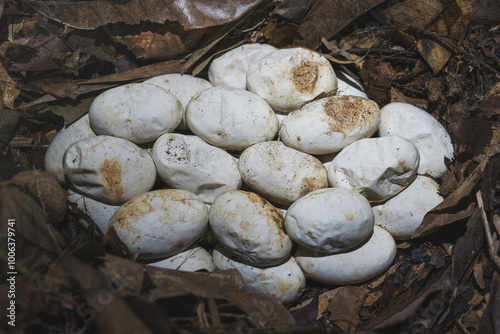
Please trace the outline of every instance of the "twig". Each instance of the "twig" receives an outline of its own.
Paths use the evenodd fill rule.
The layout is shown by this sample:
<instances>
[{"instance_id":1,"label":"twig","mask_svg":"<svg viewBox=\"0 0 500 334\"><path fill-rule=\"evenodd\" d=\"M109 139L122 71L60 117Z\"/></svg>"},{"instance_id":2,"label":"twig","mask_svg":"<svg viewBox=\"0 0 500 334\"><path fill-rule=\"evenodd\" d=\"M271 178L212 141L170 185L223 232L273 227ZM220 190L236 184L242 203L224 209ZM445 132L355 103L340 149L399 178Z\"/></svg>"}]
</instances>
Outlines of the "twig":
<instances>
[{"instance_id":1,"label":"twig","mask_svg":"<svg viewBox=\"0 0 500 334\"><path fill-rule=\"evenodd\" d=\"M484 208L484 203L482 197L481 191L478 191L476 194L478 205L481 211L481 214L487 241L488 246L488 250L491 258L495 264L497 268L497 271L500 272L500 258L496 256L493 241L491 235L491 234L489 223Z\"/></svg>"}]
</instances>

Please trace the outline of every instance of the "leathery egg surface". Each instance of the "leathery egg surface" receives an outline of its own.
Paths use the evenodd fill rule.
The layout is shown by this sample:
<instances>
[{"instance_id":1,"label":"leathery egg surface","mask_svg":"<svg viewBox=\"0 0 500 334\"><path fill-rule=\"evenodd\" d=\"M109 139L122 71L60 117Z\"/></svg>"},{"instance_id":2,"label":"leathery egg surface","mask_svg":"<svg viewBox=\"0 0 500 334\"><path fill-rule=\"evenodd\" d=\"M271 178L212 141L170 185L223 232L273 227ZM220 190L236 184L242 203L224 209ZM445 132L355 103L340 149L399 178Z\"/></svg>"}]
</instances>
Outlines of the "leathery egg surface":
<instances>
[{"instance_id":1,"label":"leathery egg surface","mask_svg":"<svg viewBox=\"0 0 500 334\"><path fill-rule=\"evenodd\" d=\"M408 240L420 225L426 213L443 201L443 198L438 194L439 184L429 177L419 175L410 185L398 194L383 204L372 208L376 225L380 226L387 230L396 240Z\"/></svg>"},{"instance_id":2,"label":"leathery egg surface","mask_svg":"<svg viewBox=\"0 0 500 334\"><path fill-rule=\"evenodd\" d=\"M288 205L292 203L300 197L312 191L319 189L328 187L327 172L322 163L316 158L310 155L286 146L281 142L275 141L256 144L248 148L241 154L238 162L240 173L244 182L255 192L270 200L280 204Z\"/></svg>"},{"instance_id":3,"label":"leathery egg surface","mask_svg":"<svg viewBox=\"0 0 500 334\"><path fill-rule=\"evenodd\" d=\"M208 225L208 210L205 204L194 194L188 191L177 189L163 189L144 193L135 197L121 206L109 221L109 228L113 225L118 236L128 247L132 253L137 253L141 259L150 259L171 256L184 250L203 234Z\"/></svg>"},{"instance_id":4,"label":"leathery egg surface","mask_svg":"<svg viewBox=\"0 0 500 334\"><path fill-rule=\"evenodd\" d=\"M60 130L52 141L47 150L44 159L44 166L46 171L59 171L63 169L63 157L66 150L72 143L84 138L96 136L96 134L90 126L88 113L70 125ZM62 174L55 175L60 183L64 183L66 177Z\"/></svg>"},{"instance_id":5,"label":"leathery egg surface","mask_svg":"<svg viewBox=\"0 0 500 334\"><path fill-rule=\"evenodd\" d=\"M347 146L330 163L328 171L328 178L331 186L356 190L372 202L382 201L395 195L403 189L415 179L419 163L419 153L416 147L407 139L397 136L389 136L385 137L361 139Z\"/></svg>"},{"instance_id":6,"label":"leathery egg surface","mask_svg":"<svg viewBox=\"0 0 500 334\"><path fill-rule=\"evenodd\" d=\"M337 152L358 139L370 137L377 131L380 120L380 111L378 106L374 101L356 96L332 96L310 102L299 109L292 112L282 120L280 128L280 139L288 146L309 154L328 154Z\"/></svg>"},{"instance_id":7,"label":"leathery egg surface","mask_svg":"<svg viewBox=\"0 0 500 334\"><path fill-rule=\"evenodd\" d=\"M360 283L382 274L392 263L396 255L396 244L394 239L389 232L378 226L374 226L373 233L368 241L352 251L337 254L320 256L311 250L301 246L296 251L295 257L299 265L306 276L316 281L331 284L339 285Z\"/></svg>"},{"instance_id":8,"label":"leathery egg surface","mask_svg":"<svg viewBox=\"0 0 500 334\"><path fill-rule=\"evenodd\" d=\"M96 136L80 140L69 146L64 155L64 168L81 168L91 170L95 173L88 173L68 174L67 178L77 191L95 199L110 204L120 204L152 189L156 179L156 169L152 158L147 152L131 142L125 139L109 136Z\"/></svg>"},{"instance_id":9,"label":"leathery egg surface","mask_svg":"<svg viewBox=\"0 0 500 334\"><path fill-rule=\"evenodd\" d=\"M237 260L226 250L218 243L213 252L213 256L216 267L221 270L236 269L240 272L245 282L245 288L266 294L276 296L281 303L286 304L293 302L298 297L300 292L305 286L306 279L295 259L291 256L284 262L275 266L262 268L245 264Z\"/></svg>"},{"instance_id":10,"label":"leathery egg surface","mask_svg":"<svg viewBox=\"0 0 500 334\"><path fill-rule=\"evenodd\" d=\"M397 102L388 104L381 109L381 121L379 127L379 136L400 136L408 139L416 146L420 154L420 165L418 171L419 174L427 174L433 177L438 178L442 177L447 169L444 158L453 159L453 147L450 136L444 127L433 116L421 109L410 104Z\"/></svg>"},{"instance_id":11,"label":"leathery egg surface","mask_svg":"<svg viewBox=\"0 0 500 334\"><path fill-rule=\"evenodd\" d=\"M93 101L89 110L90 124L96 133L102 135L109 135L127 139L135 143L145 143L153 141L161 135L172 131L181 123L184 111L182 105L174 95L155 85L146 83L132 83L110 89L102 93Z\"/></svg>"},{"instance_id":12,"label":"leathery egg surface","mask_svg":"<svg viewBox=\"0 0 500 334\"><path fill-rule=\"evenodd\" d=\"M206 203L211 203L220 195L226 191L238 189L242 183L237 164L229 153L219 148L209 145L198 137L179 134L167 133L158 138L153 147L152 155L159 175L170 187L188 190L196 194Z\"/></svg>"},{"instance_id":13,"label":"leathery egg surface","mask_svg":"<svg viewBox=\"0 0 500 334\"><path fill-rule=\"evenodd\" d=\"M209 81L187 74L172 73L168 74L153 77L143 82L146 83L153 84L164 89L176 97L182 105L183 109L183 121L179 124L178 129L183 130L189 129L185 123L185 110L189 101L203 90L213 87L213 86Z\"/></svg>"},{"instance_id":14,"label":"leathery egg surface","mask_svg":"<svg viewBox=\"0 0 500 334\"><path fill-rule=\"evenodd\" d=\"M186 109L186 123L192 132L210 144L230 150L242 150L253 144L274 139L278 132L278 119L269 105L259 96L248 91L222 86L218 86L203 91L191 100Z\"/></svg>"},{"instance_id":15,"label":"leathery egg surface","mask_svg":"<svg viewBox=\"0 0 500 334\"><path fill-rule=\"evenodd\" d=\"M299 107L306 102L311 100L323 93L328 93L336 91L337 87L337 78L328 60L319 53L302 48L289 48L275 51L250 64L247 74L247 89L264 98L274 110L284 112L289 112Z\"/></svg>"},{"instance_id":16,"label":"leathery egg surface","mask_svg":"<svg viewBox=\"0 0 500 334\"><path fill-rule=\"evenodd\" d=\"M319 253L333 254L347 250L367 240L373 231L374 221L371 206L367 199L357 192L353 190L338 188L328 188L314 191L300 198L288 208L285 218L285 229L288 236L297 243Z\"/></svg>"},{"instance_id":17,"label":"leathery egg surface","mask_svg":"<svg viewBox=\"0 0 500 334\"><path fill-rule=\"evenodd\" d=\"M162 268L178 270L194 272L200 270L206 270L210 272L214 271L216 268L212 256L204 248L200 247L191 247L187 250L160 261L148 264L148 265Z\"/></svg>"},{"instance_id":18,"label":"leathery egg surface","mask_svg":"<svg viewBox=\"0 0 500 334\"><path fill-rule=\"evenodd\" d=\"M241 261L247 264L261 266L269 266L278 264L288 257L291 251L292 243L290 239L283 230L283 217L280 209L276 208L266 200L254 193L236 190L226 192L217 198L210 207L209 216L210 225L212 230L221 244Z\"/></svg>"},{"instance_id":19,"label":"leathery egg surface","mask_svg":"<svg viewBox=\"0 0 500 334\"><path fill-rule=\"evenodd\" d=\"M241 89L246 89L246 76L249 64L278 49L268 44L246 44L237 47L229 51L215 60L213 60L208 70L208 77L211 83L218 86L221 85Z\"/></svg>"}]
</instances>

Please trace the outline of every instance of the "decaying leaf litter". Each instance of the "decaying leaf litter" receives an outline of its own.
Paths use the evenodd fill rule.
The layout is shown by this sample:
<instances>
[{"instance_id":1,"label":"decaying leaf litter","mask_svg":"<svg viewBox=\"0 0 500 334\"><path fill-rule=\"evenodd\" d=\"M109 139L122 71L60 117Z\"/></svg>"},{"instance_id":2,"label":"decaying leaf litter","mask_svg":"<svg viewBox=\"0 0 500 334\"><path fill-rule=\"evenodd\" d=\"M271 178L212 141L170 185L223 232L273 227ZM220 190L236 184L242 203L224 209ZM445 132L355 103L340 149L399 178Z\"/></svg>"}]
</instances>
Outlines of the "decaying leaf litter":
<instances>
[{"instance_id":1,"label":"decaying leaf litter","mask_svg":"<svg viewBox=\"0 0 500 334\"><path fill-rule=\"evenodd\" d=\"M1 207L2 235L6 235L8 218L16 217L16 302L17 308L16 327L9 327L4 316L1 327L14 332L175 332L246 333L288 332L481 333L499 333L500 288L498 238L500 233L499 204L500 144L499 140L500 8L495 1L351 1L347 2L313 1L191 1L169 6L160 0L140 1L0 1L2 41L0 45L0 88ZM347 286L331 286L309 282L299 301L285 308L275 298L244 290L242 278L236 271L190 273L147 267L133 261L134 257L111 230L103 236L91 219L65 199L65 193L51 175L42 172L44 152L58 130L86 113L93 98L105 89L129 82L138 82L159 74L184 72L205 76L210 59L245 42L266 42L277 47L304 46L322 52L329 60L361 82L370 98L382 105L396 101L407 102L428 110L448 129L454 141L455 157L442 181L441 192L446 199L427 216L412 240L398 243L398 257L387 272L365 284ZM6 310L8 286L4 273L0 298ZM7 263L6 252L1 251L2 263ZM85 229L80 221L89 223Z\"/></svg>"}]
</instances>

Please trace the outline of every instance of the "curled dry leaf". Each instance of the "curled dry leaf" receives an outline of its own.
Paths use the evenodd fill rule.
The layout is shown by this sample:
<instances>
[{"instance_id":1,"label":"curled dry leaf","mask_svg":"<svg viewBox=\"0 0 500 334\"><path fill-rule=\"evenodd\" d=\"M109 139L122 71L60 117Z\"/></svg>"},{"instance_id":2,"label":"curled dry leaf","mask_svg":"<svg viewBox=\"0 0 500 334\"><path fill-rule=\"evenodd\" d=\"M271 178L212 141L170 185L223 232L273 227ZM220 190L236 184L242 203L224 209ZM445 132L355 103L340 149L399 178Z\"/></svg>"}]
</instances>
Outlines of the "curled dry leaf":
<instances>
[{"instance_id":1,"label":"curled dry leaf","mask_svg":"<svg viewBox=\"0 0 500 334\"><path fill-rule=\"evenodd\" d=\"M26 171L18 174L13 177L12 182L17 185L23 188L34 198L38 201L45 212L50 222L57 224L63 220L66 210L66 192L61 187L54 176L49 173L37 171Z\"/></svg>"},{"instance_id":2,"label":"curled dry leaf","mask_svg":"<svg viewBox=\"0 0 500 334\"><path fill-rule=\"evenodd\" d=\"M230 0L218 0L214 1L198 0L179 1L155 0L105 1L79 1L75 2L45 1L30 0L25 2L45 16L70 27L81 29L93 29L108 24L122 22L130 25L139 24L142 20L162 24L167 21L178 22L187 30L200 29L225 24L236 20L252 8L261 2L261 0L243 0L235 2Z\"/></svg>"},{"instance_id":3,"label":"curled dry leaf","mask_svg":"<svg viewBox=\"0 0 500 334\"><path fill-rule=\"evenodd\" d=\"M303 46L315 50L321 45L322 38L328 40L357 18L385 0L368 0L362 1L358 0L340 1L318 0L309 11L297 32L298 37L294 40L293 44L297 46Z\"/></svg>"},{"instance_id":4,"label":"curled dry leaf","mask_svg":"<svg viewBox=\"0 0 500 334\"><path fill-rule=\"evenodd\" d=\"M15 100L19 96L20 92L16 87L16 83L9 75L3 66L0 63L0 110L6 107L13 109Z\"/></svg>"}]
</instances>

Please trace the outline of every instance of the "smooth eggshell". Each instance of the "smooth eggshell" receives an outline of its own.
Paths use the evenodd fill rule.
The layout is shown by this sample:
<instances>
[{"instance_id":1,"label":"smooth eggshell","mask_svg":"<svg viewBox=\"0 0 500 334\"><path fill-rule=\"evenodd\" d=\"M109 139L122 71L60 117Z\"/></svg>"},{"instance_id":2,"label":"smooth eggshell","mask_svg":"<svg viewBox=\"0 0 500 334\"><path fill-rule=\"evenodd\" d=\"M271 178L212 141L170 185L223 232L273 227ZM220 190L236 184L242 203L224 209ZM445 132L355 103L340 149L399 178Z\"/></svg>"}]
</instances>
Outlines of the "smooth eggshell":
<instances>
[{"instance_id":1,"label":"smooth eggshell","mask_svg":"<svg viewBox=\"0 0 500 334\"><path fill-rule=\"evenodd\" d=\"M246 89L246 76L250 63L251 63L260 59L264 56L279 49L267 44L246 44L235 48L227 52L218 58L213 60L208 70L208 78L213 85L222 86L226 86L241 89Z\"/></svg>"},{"instance_id":2,"label":"smooth eggshell","mask_svg":"<svg viewBox=\"0 0 500 334\"><path fill-rule=\"evenodd\" d=\"M332 96L310 102L299 109L292 112L281 122L280 131L280 138L286 145L308 154L328 154L337 152L358 139L370 137L377 131L380 120L380 111L378 106L374 101L356 96Z\"/></svg>"},{"instance_id":3,"label":"smooth eggshell","mask_svg":"<svg viewBox=\"0 0 500 334\"><path fill-rule=\"evenodd\" d=\"M232 156L222 149L212 146L195 136L191 136L170 133L161 136L155 143L153 149L153 159L156 165L159 176L172 188L184 189L192 192L199 196L206 203L211 203L220 195L226 191L238 189L242 183L237 164Z\"/></svg>"},{"instance_id":4,"label":"smooth eggshell","mask_svg":"<svg viewBox=\"0 0 500 334\"><path fill-rule=\"evenodd\" d=\"M96 134L90 126L88 113L70 125L60 130L50 144L46 152L44 159L44 166L46 171L54 172L63 170L63 157L66 150L72 143L84 138L96 136ZM61 183L65 183L65 178L64 174L57 174L57 180Z\"/></svg>"},{"instance_id":5,"label":"smooth eggshell","mask_svg":"<svg viewBox=\"0 0 500 334\"><path fill-rule=\"evenodd\" d=\"M254 145L242 152L238 163L241 176L246 185L256 192L268 199L280 204L289 205L302 196L312 191L323 188L328 187L327 172L325 168L317 158L288 147L281 142L274 141L272 142L265 142Z\"/></svg>"},{"instance_id":6,"label":"smooth eggshell","mask_svg":"<svg viewBox=\"0 0 500 334\"><path fill-rule=\"evenodd\" d=\"M402 190L415 179L419 163L419 153L416 147L408 140L398 136L389 136L385 137L361 139L347 146L330 163L328 171L328 178L331 186L356 190L372 202L383 201L393 196Z\"/></svg>"},{"instance_id":7,"label":"smooth eggshell","mask_svg":"<svg viewBox=\"0 0 500 334\"><path fill-rule=\"evenodd\" d=\"M287 304L292 302L297 299L301 291L305 286L305 277L295 259L290 256L287 261L275 266L271 267L262 268L249 265L236 260L221 245L217 245L213 252L214 261L217 268L222 270L237 269L241 274L245 282L245 288L266 294L276 296L281 303Z\"/></svg>"},{"instance_id":8,"label":"smooth eggshell","mask_svg":"<svg viewBox=\"0 0 500 334\"><path fill-rule=\"evenodd\" d=\"M291 253L292 243L283 230L283 217L281 211L255 193L241 191L228 191L220 196L212 203L209 213L210 226L220 243L241 261L249 265L268 266L275 265L283 261Z\"/></svg>"},{"instance_id":9,"label":"smooth eggshell","mask_svg":"<svg viewBox=\"0 0 500 334\"><path fill-rule=\"evenodd\" d=\"M420 225L426 213L443 201L443 199L439 194L439 184L429 177L423 176L417 176L417 178L405 189L382 205L372 207L376 226L378 225L389 231L396 240L409 240L413 234Z\"/></svg>"},{"instance_id":10,"label":"smooth eggshell","mask_svg":"<svg viewBox=\"0 0 500 334\"><path fill-rule=\"evenodd\" d=\"M389 232L378 226L375 226L372 235L369 240L358 248L352 251L338 254L321 256L304 247L299 246L295 255L296 260L304 273L307 277L319 282L340 285L360 283L382 274L386 269L390 267L396 256L396 245L395 241Z\"/></svg>"},{"instance_id":11,"label":"smooth eggshell","mask_svg":"<svg viewBox=\"0 0 500 334\"><path fill-rule=\"evenodd\" d=\"M169 269L179 270L193 272L200 270L205 270L212 273L216 268L212 256L205 249L201 247L193 247L187 250L163 260L156 262L147 264L147 265Z\"/></svg>"},{"instance_id":12,"label":"smooth eggshell","mask_svg":"<svg viewBox=\"0 0 500 334\"><path fill-rule=\"evenodd\" d=\"M247 74L247 89L263 97L271 106L274 110L284 112L289 112L299 107L306 102L311 100L322 94L335 92L337 88L337 78L328 60L318 53L302 48L289 48L275 51L250 64Z\"/></svg>"},{"instance_id":13,"label":"smooth eggshell","mask_svg":"<svg viewBox=\"0 0 500 334\"><path fill-rule=\"evenodd\" d=\"M81 194L75 192L69 189L70 196L67 197L68 200L77 204L78 208L88 215L96 224L103 233L107 232L109 220L120 206L121 205L112 205L100 202L88 197Z\"/></svg>"},{"instance_id":14,"label":"smooth eggshell","mask_svg":"<svg viewBox=\"0 0 500 334\"><path fill-rule=\"evenodd\" d=\"M453 147L450 136L442 125L432 115L417 107L407 103L396 102L388 104L381 109L381 121L379 127L379 136L390 136L397 135L408 139L418 148L420 155L420 165L418 170L418 174L427 174L433 177L438 178L442 177L447 169L445 162L445 158L451 160L453 157Z\"/></svg>"},{"instance_id":15,"label":"smooth eggshell","mask_svg":"<svg viewBox=\"0 0 500 334\"><path fill-rule=\"evenodd\" d=\"M153 187L156 179L156 169L152 157L144 150L127 140L110 136L96 136L80 140L69 146L64 155L64 168L81 168L91 170L95 173L75 173L67 175L67 178L77 191L102 202L109 204L120 204L138 195L148 191Z\"/></svg>"},{"instance_id":16,"label":"smooth eggshell","mask_svg":"<svg viewBox=\"0 0 500 334\"><path fill-rule=\"evenodd\" d=\"M133 83L110 89L102 93L93 101L89 110L90 123L95 132L102 135L110 135L127 139L138 144L153 141L161 135L173 131L181 122L184 114L182 105L174 95L155 85L146 83Z\"/></svg>"},{"instance_id":17,"label":"smooth eggshell","mask_svg":"<svg viewBox=\"0 0 500 334\"><path fill-rule=\"evenodd\" d=\"M341 252L354 247L366 240L372 234L374 223L372 211L369 201L356 191L339 188L328 188L314 191L300 198L288 208L285 218L285 229L288 236L295 242L316 252L330 254Z\"/></svg>"},{"instance_id":18,"label":"smooth eggshell","mask_svg":"<svg viewBox=\"0 0 500 334\"><path fill-rule=\"evenodd\" d=\"M165 257L177 254L184 250L203 234L208 225L208 210L205 204L194 194L185 190L173 189L164 189L144 193L123 204L115 213L109 222L109 229L112 225L120 239L125 243L132 253L137 253L141 259L151 259Z\"/></svg>"},{"instance_id":19,"label":"smooth eggshell","mask_svg":"<svg viewBox=\"0 0 500 334\"><path fill-rule=\"evenodd\" d=\"M230 150L242 150L253 144L274 139L278 131L278 120L272 109L261 97L248 91L221 86L217 86L203 91L190 101L186 109L186 123L192 132L210 144Z\"/></svg>"},{"instance_id":20,"label":"smooth eggshell","mask_svg":"<svg viewBox=\"0 0 500 334\"><path fill-rule=\"evenodd\" d=\"M155 76L143 82L146 83L153 84L164 89L175 96L179 100L183 107L183 121L179 124L178 129L183 130L188 130L187 126L185 123L184 111L191 99L202 91L214 86L207 80L187 74L172 73L163 75Z\"/></svg>"}]
</instances>

